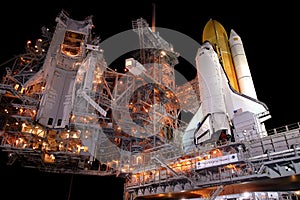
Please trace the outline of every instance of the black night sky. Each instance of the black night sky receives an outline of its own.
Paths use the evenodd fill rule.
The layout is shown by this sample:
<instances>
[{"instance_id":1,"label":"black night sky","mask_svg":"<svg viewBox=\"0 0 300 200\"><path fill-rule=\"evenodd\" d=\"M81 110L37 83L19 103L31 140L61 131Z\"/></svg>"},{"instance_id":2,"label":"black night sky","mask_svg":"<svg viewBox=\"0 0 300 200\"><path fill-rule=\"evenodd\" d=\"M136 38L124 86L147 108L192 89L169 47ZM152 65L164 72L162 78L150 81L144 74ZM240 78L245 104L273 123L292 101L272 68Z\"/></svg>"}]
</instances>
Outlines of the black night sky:
<instances>
[{"instance_id":1,"label":"black night sky","mask_svg":"<svg viewBox=\"0 0 300 200\"><path fill-rule=\"evenodd\" d=\"M229 33L232 28L241 37L257 93L258 99L267 105L272 116L266 123L266 128L270 129L294 123L300 122L300 110L298 98L299 88L298 78L299 65L298 56L299 38L297 28L299 21L297 6L287 2L275 3L263 6L255 2L246 3L242 1L219 4L215 1L204 3L200 1L143 1L138 1L62 1L44 1L36 2L24 1L20 3L14 1L1 5L2 9L0 13L1 25L0 64L24 52L27 40L35 40L41 36L41 30L43 26L53 29L56 25L55 18L62 9L68 12L71 18L81 20L92 14L95 27L94 32L103 40L123 31L132 29L132 21L141 17L145 19L151 24L152 12L152 3L155 3L156 17L156 27L166 28L178 31L189 36L201 44L203 28L208 20L212 18L220 22ZM102 177L56 174L38 173L33 170L17 169L8 169L1 164L0 169L1 188L2 194L10 199L45 199L68 200L103 199L123 199L123 180L115 177ZM181 65L180 71L189 69ZM0 71L4 70L2 65Z\"/></svg>"}]
</instances>

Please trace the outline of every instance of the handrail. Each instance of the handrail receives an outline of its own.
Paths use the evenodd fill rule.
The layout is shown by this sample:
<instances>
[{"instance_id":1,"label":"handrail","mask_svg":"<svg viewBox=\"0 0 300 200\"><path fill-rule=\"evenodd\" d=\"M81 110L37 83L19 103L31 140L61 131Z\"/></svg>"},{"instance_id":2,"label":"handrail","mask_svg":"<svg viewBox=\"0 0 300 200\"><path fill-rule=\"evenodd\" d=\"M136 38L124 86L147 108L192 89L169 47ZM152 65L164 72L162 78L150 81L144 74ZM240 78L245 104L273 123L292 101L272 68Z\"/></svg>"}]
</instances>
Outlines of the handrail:
<instances>
[{"instance_id":1,"label":"handrail","mask_svg":"<svg viewBox=\"0 0 300 200\"><path fill-rule=\"evenodd\" d=\"M296 122L298 123L294 123L279 127L268 130L267 131L268 135L272 135L277 133L286 132L291 130L300 129L300 122Z\"/></svg>"}]
</instances>

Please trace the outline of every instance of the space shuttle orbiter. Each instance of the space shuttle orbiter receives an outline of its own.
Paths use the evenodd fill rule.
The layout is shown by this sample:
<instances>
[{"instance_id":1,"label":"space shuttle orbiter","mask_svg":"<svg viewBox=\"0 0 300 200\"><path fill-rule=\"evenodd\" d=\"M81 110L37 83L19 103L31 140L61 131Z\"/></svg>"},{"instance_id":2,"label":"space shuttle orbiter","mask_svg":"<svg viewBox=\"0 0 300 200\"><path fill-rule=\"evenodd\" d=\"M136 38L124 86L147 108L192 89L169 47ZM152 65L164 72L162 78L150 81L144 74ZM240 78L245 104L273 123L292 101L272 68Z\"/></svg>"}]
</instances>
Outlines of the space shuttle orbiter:
<instances>
[{"instance_id":1,"label":"space shuttle orbiter","mask_svg":"<svg viewBox=\"0 0 300 200\"><path fill-rule=\"evenodd\" d=\"M232 138L234 126L234 119L238 112L244 112L251 113L255 121L259 123L256 134L265 134L263 122L270 118L267 106L262 102L257 99L256 93L249 68L241 39L233 30L231 30L229 40L225 30L221 24L215 20L210 19L206 25L203 32L203 43L198 50L196 57L197 75L198 75L201 104L197 112L192 119L185 131L183 145L185 149L193 148L192 146L202 145L208 143L215 143L221 140L228 140Z\"/></svg>"}]
</instances>

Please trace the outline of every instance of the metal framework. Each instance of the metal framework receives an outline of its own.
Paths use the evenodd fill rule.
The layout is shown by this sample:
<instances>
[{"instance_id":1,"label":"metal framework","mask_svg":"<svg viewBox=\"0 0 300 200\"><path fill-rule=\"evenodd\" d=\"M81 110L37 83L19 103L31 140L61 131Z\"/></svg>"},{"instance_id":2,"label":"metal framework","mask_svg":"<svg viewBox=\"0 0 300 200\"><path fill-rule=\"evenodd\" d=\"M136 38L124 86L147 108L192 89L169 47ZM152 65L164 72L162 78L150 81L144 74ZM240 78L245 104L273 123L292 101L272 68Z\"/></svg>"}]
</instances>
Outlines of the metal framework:
<instances>
[{"instance_id":1,"label":"metal framework","mask_svg":"<svg viewBox=\"0 0 300 200\"><path fill-rule=\"evenodd\" d=\"M199 81L195 79L179 87L175 85L174 67L178 62L178 53L174 51L172 45L150 29L146 21L141 18L132 22L133 30L139 35L140 49L137 56L126 60L125 73L120 73L109 68L106 63L103 52L99 47L99 39L90 40L80 51L75 44L84 39L76 32L75 37L61 26L71 19L63 12L57 17L58 27L53 34L46 28L42 29L44 39L38 39L34 45L28 41L25 53L3 64L7 69L0 85L1 111L1 150L7 153L7 165L21 163L25 167L33 167L47 172L60 173L87 174L100 176L113 175L126 177L125 192L125 199L168 198L204 198L215 199L221 195L243 193L248 186L248 192L265 191L273 191L278 181L296 177L289 185L280 186L278 190L288 191L299 189L300 160L300 127L298 123L268 132L268 136L261 138L248 138L238 130L234 132L236 137L240 137L239 142L229 141L208 145L204 148L186 152L182 147L182 139L187 123L179 119L182 111L195 114L200 104L198 87ZM60 128L52 128L38 122L37 115L42 100L48 93L46 87L48 83L43 73L48 70L47 66L56 61L61 65L69 66L65 63L59 63L61 55L53 56L62 34L65 36L62 52L81 55L76 62L76 70L73 92L72 107L67 126ZM268 189L257 181L271 185ZM85 24L91 23L91 19L87 18ZM73 62L73 57L67 62Z\"/></svg>"}]
</instances>

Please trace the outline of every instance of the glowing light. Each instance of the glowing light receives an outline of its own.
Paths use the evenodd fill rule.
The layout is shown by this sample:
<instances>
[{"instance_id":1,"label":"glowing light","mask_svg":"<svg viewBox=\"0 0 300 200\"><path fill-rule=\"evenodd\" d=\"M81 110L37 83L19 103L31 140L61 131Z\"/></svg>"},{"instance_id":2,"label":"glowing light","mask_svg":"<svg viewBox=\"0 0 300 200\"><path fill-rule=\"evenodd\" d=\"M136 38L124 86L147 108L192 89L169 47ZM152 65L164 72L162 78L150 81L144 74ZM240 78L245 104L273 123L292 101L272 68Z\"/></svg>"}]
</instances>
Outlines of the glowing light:
<instances>
[{"instance_id":1,"label":"glowing light","mask_svg":"<svg viewBox=\"0 0 300 200\"><path fill-rule=\"evenodd\" d=\"M165 51L161 51L160 54L161 58L162 57L166 56L166 52Z\"/></svg>"},{"instance_id":2,"label":"glowing light","mask_svg":"<svg viewBox=\"0 0 300 200\"><path fill-rule=\"evenodd\" d=\"M248 198L251 196L251 193L247 192L244 192L243 195L243 197Z\"/></svg>"},{"instance_id":3,"label":"glowing light","mask_svg":"<svg viewBox=\"0 0 300 200\"><path fill-rule=\"evenodd\" d=\"M18 84L17 83L14 87L15 90L19 90L18 89L20 85Z\"/></svg>"}]
</instances>

